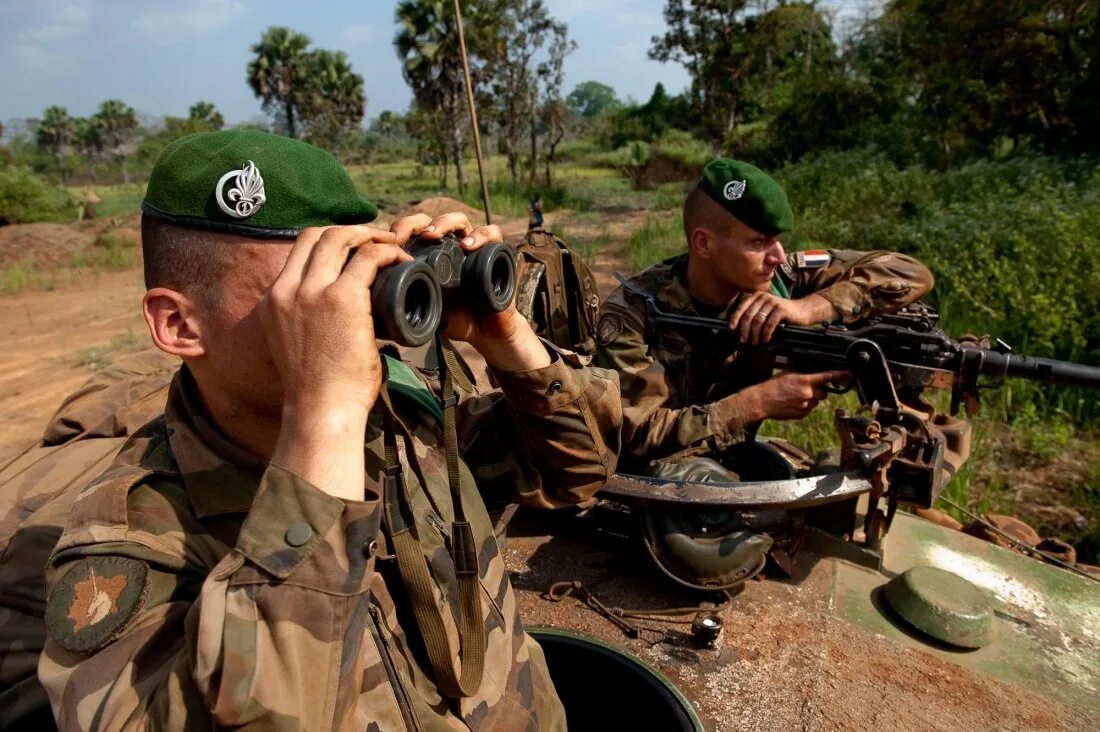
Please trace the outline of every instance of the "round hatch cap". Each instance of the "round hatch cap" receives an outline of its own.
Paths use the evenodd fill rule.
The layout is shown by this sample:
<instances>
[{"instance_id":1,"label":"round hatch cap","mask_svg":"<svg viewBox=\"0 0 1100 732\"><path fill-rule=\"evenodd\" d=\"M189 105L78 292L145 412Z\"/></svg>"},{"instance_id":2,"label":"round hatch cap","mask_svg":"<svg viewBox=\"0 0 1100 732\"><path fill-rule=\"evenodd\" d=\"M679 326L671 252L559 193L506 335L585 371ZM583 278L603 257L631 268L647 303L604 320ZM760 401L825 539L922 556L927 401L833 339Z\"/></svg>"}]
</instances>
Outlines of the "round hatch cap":
<instances>
[{"instance_id":1,"label":"round hatch cap","mask_svg":"<svg viewBox=\"0 0 1100 732\"><path fill-rule=\"evenodd\" d=\"M885 597L889 607L908 624L932 638L956 647L974 649L986 646L994 640L993 609L992 600L987 593L962 577L942 569L928 566L917 566L907 570L890 581L885 588Z\"/></svg>"}]
</instances>

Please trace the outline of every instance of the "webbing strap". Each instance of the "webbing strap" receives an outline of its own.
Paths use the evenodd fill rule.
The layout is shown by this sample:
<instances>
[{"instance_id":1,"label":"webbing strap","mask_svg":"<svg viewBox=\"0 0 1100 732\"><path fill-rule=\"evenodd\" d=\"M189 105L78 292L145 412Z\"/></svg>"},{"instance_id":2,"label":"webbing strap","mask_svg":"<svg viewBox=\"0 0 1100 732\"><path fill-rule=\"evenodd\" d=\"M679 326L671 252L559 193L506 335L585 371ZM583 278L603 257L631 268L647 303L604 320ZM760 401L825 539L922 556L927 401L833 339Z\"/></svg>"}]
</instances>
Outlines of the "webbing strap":
<instances>
[{"instance_id":1,"label":"webbing strap","mask_svg":"<svg viewBox=\"0 0 1100 732\"><path fill-rule=\"evenodd\" d=\"M791 299L789 291L778 272L773 277L771 281L771 293L783 299L787 300Z\"/></svg>"},{"instance_id":2,"label":"webbing strap","mask_svg":"<svg viewBox=\"0 0 1100 732\"><path fill-rule=\"evenodd\" d=\"M380 393L385 409L385 499L387 524L399 572L410 598L415 619L422 636L440 693L451 698L471 697L481 685L486 651L476 552L468 522L456 520L452 528L451 549L457 576L460 612L458 620L460 676L455 671L455 657L442 616L443 611L437 604L432 588L433 583L422 547L413 533L415 518L409 505L403 471L398 460L396 438L398 431L408 442L410 434L395 412L385 382ZM445 422L454 420L453 404L445 408ZM456 500L454 508L457 519L461 513L461 502ZM457 476L457 440L455 436L454 467ZM447 447L448 470L450 474L451 450ZM452 486L452 497L457 493Z\"/></svg>"}]
</instances>

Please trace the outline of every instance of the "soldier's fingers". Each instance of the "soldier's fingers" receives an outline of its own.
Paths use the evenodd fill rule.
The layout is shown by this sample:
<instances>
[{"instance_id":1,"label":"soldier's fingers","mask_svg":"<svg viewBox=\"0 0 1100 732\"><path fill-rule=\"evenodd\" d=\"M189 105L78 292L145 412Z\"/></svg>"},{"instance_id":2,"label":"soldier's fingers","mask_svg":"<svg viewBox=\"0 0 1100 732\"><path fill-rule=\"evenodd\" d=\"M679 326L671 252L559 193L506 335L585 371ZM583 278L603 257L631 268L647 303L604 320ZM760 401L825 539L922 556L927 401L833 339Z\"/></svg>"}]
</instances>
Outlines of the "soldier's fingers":
<instances>
[{"instance_id":1,"label":"soldier's fingers","mask_svg":"<svg viewBox=\"0 0 1100 732\"><path fill-rule=\"evenodd\" d=\"M842 382L850 377L850 372L846 370L834 370L806 375L809 382L814 385L824 385L830 383Z\"/></svg>"},{"instance_id":2,"label":"soldier's fingers","mask_svg":"<svg viewBox=\"0 0 1100 732\"><path fill-rule=\"evenodd\" d=\"M426 239L438 239L449 233L459 233L462 239L468 232L472 232L475 228L464 213L458 212L453 212L434 218L421 234Z\"/></svg>"},{"instance_id":3,"label":"soldier's fingers","mask_svg":"<svg viewBox=\"0 0 1100 732\"><path fill-rule=\"evenodd\" d=\"M758 342L761 329L769 315L768 302L764 297L757 297L754 305L749 308L742 317L741 328L741 340L745 343L754 343Z\"/></svg>"},{"instance_id":4,"label":"soldier's fingers","mask_svg":"<svg viewBox=\"0 0 1100 732\"><path fill-rule=\"evenodd\" d=\"M755 304L759 293L753 293L743 297L741 301L730 317L730 330L739 330L741 323L748 308Z\"/></svg>"},{"instance_id":5,"label":"soldier's fingers","mask_svg":"<svg viewBox=\"0 0 1100 732\"><path fill-rule=\"evenodd\" d=\"M272 287L272 291L277 293L281 291L297 290L305 267L310 257L312 250L327 227L312 227L303 230L299 235L293 245L280 273Z\"/></svg>"},{"instance_id":6,"label":"soldier's fingers","mask_svg":"<svg viewBox=\"0 0 1100 732\"><path fill-rule=\"evenodd\" d=\"M309 289L326 287L336 280L348 259L349 249L375 243L393 244L396 234L369 226L359 225L331 227L325 230L314 247L302 279L302 287Z\"/></svg>"},{"instance_id":7,"label":"soldier's fingers","mask_svg":"<svg viewBox=\"0 0 1100 732\"><path fill-rule=\"evenodd\" d=\"M769 342L773 335L779 324L786 320L786 314L782 307L776 306L770 312L763 326L761 337L761 342Z\"/></svg>"},{"instance_id":8,"label":"soldier's fingers","mask_svg":"<svg viewBox=\"0 0 1100 732\"><path fill-rule=\"evenodd\" d=\"M399 218L394 221L390 227L390 231L395 234L397 246L405 246L409 239L420 233L431 224L432 219L428 214L419 213Z\"/></svg>"},{"instance_id":9,"label":"soldier's fingers","mask_svg":"<svg viewBox=\"0 0 1100 732\"><path fill-rule=\"evenodd\" d=\"M377 276L378 271L385 267L412 260L412 256L402 248L392 243L379 243L359 247L351 258L347 266L342 273L337 286L342 289L346 288L350 290L362 292L370 288Z\"/></svg>"},{"instance_id":10,"label":"soldier's fingers","mask_svg":"<svg viewBox=\"0 0 1100 732\"><path fill-rule=\"evenodd\" d=\"M503 242L503 235L499 226L495 225L483 225L476 228L467 236L460 241L462 248L467 251L473 251L487 244L494 243Z\"/></svg>"}]
</instances>

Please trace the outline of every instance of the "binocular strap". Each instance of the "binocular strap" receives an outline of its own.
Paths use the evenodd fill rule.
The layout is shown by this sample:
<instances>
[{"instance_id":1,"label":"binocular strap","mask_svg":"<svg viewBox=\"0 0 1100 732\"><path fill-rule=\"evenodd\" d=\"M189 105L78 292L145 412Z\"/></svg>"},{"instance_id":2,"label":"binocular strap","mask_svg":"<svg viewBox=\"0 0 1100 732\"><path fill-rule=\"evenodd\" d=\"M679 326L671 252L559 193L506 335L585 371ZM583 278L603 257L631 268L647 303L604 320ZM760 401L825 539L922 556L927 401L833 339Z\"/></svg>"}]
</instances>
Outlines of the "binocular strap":
<instances>
[{"instance_id":1,"label":"binocular strap","mask_svg":"<svg viewBox=\"0 0 1100 732\"><path fill-rule=\"evenodd\" d=\"M415 520L407 495L404 472L398 459L397 434L399 430L408 445L411 435L394 410L385 381L380 393L384 406L385 483L384 518L401 578L410 596L411 604L441 693L451 698L469 697L480 687L483 676L486 646L476 548L471 527L465 519L461 496L454 391L450 368L445 368L444 381L444 441L449 483L455 518L451 528L450 550L456 573L460 610L458 625L460 649L457 655L452 649L442 615L432 590L432 580L424 553L413 531ZM456 674L454 662L456 654L461 662L461 675ZM411 444L407 453L410 459L415 459ZM454 364L452 352L447 365Z\"/></svg>"}]
</instances>

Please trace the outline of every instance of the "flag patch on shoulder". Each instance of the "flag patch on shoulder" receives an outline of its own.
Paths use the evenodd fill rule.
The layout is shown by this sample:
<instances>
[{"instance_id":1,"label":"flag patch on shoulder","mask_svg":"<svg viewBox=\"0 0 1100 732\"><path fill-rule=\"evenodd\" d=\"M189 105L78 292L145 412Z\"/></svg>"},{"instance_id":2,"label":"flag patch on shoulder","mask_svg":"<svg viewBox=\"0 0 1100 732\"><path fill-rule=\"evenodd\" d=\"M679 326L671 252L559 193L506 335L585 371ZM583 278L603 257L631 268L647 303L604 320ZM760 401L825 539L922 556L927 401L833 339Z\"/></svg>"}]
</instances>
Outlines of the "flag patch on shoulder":
<instances>
[{"instance_id":1,"label":"flag patch on shoulder","mask_svg":"<svg viewBox=\"0 0 1100 732\"><path fill-rule=\"evenodd\" d=\"M826 250L807 250L796 253L796 264L799 269L818 269L827 266L831 261L831 256Z\"/></svg>"}]
</instances>

